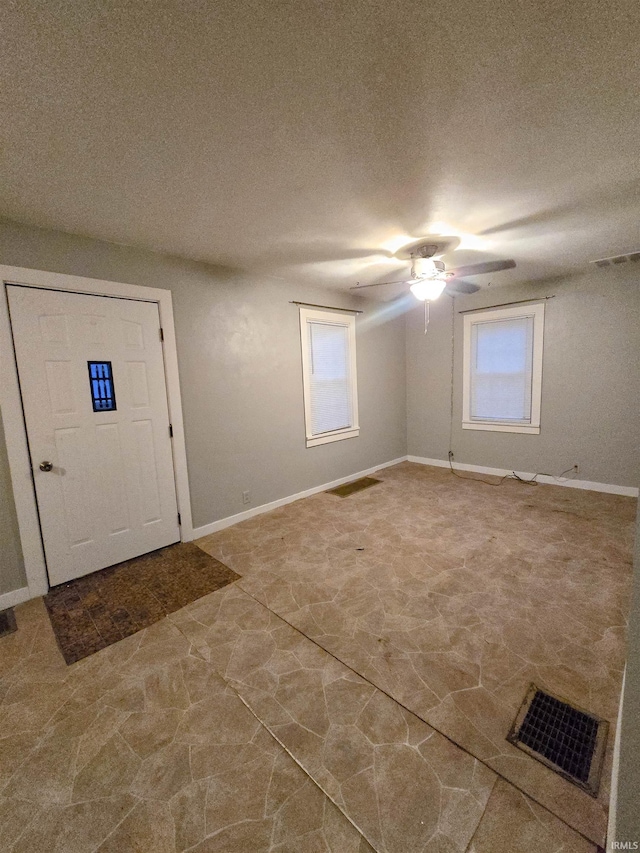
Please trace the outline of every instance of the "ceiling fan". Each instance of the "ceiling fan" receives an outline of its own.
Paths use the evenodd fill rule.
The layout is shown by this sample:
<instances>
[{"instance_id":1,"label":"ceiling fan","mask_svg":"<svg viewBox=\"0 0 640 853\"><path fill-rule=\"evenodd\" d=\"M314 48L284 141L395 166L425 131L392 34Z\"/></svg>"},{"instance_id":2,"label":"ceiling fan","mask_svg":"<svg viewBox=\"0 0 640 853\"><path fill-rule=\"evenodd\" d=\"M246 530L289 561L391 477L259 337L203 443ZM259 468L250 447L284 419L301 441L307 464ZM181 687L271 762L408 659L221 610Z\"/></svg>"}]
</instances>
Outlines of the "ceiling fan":
<instances>
[{"instance_id":1,"label":"ceiling fan","mask_svg":"<svg viewBox=\"0 0 640 853\"><path fill-rule=\"evenodd\" d=\"M396 253L397 257L411 261L410 276L403 279L360 285L350 288L354 290L396 284L407 284L415 297L422 301L432 301L438 298L444 290L454 294L470 294L479 290L480 286L465 280L464 276L483 274L514 268L516 264L514 260L489 261L463 266L448 270L443 261L436 259L443 254L456 248L460 241L457 237L434 236L421 239L404 247Z\"/></svg>"}]
</instances>

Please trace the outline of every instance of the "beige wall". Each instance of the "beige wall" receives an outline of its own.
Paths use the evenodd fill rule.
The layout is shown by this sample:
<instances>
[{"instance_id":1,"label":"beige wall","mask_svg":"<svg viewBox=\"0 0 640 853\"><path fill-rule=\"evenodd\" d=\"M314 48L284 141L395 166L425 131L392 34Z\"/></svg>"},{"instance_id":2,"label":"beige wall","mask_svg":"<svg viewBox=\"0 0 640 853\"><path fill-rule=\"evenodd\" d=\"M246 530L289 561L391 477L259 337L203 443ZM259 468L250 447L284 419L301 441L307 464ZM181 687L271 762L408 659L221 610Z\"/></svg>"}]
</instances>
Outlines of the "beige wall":
<instances>
[{"instance_id":1,"label":"beige wall","mask_svg":"<svg viewBox=\"0 0 640 853\"><path fill-rule=\"evenodd\" d=\"M26 583L16 517L8 466L2 421L0 416L0 594L24 587Z\"/></svg>"},{"instance_id":2,"label":"beige wall","mask_svg":"<svg viewBox=\"0 0 640 853\"><path fill-rule=\"evenodd\" d=\"M389 461L406 454L406 432L404 319L376 323L377 304L323 289L303 288L266 278L245 277L232 271L61 233L0 222L0 263L171 289L173 297L193 515L195 527L247 510L240 495L250 490L254 507ZM305 448L298 310L291 299L323 304L364 308L365 314L357 319L357 351L359 403L361 432L360 437L309 449ZM16 587L16 570L0 567L0 593ZM15 544L15 530L6 521L6 513L0 516L3 539ZM6 478L6 467L0 454L0 477Z\"/></svg>"},{"instance_id":3,"label":"beige wall","mask_svg":"<svg viewBox=\"0 0 640 853\"><path fill-rule=\"evenodd\" d=\"M536 287L487 289L471 296L455 298L453 319L455 331L453 423L451 445L457 462L535 473L539 472L555 475L577 463L581 480L635 487L640 484L640 466L637 451L640 441L638 414L640 398L640 270L634 266L629 270L600 270L578 279ZM555 293L546 303L541 424L539 436L461 429L462 410L462 310ZM407 315L407 373L408 451L410 455L446 460L450 444L452 302L446 296L432 306L428 335L424 336L423 315L419 307Z\"/></svg>"}]
</instances>

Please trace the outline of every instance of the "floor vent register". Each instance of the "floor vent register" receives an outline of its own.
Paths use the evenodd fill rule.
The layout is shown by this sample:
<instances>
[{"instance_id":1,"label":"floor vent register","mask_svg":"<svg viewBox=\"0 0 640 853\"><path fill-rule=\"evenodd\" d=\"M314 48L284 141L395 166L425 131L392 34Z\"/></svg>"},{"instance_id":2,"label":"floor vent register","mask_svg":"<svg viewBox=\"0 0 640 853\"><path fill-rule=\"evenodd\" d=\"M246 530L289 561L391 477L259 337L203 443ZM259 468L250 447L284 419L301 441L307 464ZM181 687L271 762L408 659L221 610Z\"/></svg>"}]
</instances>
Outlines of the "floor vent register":
<instances>
[{"instance_id":1,"label":"floor vent register","mask_svg":"<svg viewBox=\"0 0 640 853\"><path fill-rule=\"evenodd\" d=\"M531 684L507 740L546 765L593 796L597 795L609 726L608 722L577 708Z\"/></svg>"},{"instance_id":2,"label":"floor vent register","mask_svg":"<svg viewBox=\"0 0 640 853\"><path fill-rule=\"evenodd\" d=\"M379 479L369 477L365 477L350 482L343 485L327 491L327 493L341 497L346 497L357 492L371 487L381 482Z\"/></svg>"}]
</instances>

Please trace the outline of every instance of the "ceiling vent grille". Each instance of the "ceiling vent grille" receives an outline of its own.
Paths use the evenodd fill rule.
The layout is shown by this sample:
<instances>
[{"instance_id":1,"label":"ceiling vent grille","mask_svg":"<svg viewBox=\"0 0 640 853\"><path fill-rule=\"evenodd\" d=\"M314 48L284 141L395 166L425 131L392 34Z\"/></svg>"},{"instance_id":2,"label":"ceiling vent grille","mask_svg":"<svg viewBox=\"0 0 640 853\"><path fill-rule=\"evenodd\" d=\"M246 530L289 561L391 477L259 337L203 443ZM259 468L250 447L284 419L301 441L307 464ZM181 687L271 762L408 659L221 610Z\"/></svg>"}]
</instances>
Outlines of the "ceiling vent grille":
<instances>
[{"instance_id":1,"label":"ceiling vent grille","mask_svg":"<svg viewBox=\"0 0 640 853\"><path fill-rule=\"evenodd\" d=\"M640 261L640 251L636 251L630 253L611 257L593 260L589 263L601 268L613 266L616 266L630 262L636 262Z\"/></svg>"}]
</instances>

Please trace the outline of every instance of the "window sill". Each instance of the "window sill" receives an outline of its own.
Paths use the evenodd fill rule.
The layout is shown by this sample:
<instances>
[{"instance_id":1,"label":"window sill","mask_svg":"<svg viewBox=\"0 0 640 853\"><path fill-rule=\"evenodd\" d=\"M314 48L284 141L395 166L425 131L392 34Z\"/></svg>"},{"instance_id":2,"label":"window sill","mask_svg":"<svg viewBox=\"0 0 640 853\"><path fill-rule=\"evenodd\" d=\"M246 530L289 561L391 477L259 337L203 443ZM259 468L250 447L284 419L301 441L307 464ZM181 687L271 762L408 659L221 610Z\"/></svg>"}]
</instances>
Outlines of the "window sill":
<instances>
[{"instance_id":1,"label":"window sill","mask_svg":"<svg viewBox=\"0 0 640 853\"><path fill-rule=\"evenodd\" d=\"M321 435L313 437L307 437L306 442L307 448L319 445L356 437L359 435L359 428L351 428L343 431Z\"/></svg>"},{"instance_id":2,"label":"window sill","mask_svg":"<svg viewBox=\"0 0 640 853\"><path fill-rule=\"evenodd\" d=\"M497 423L489 422L462 422L462 429L503 432L533 434L540 434L540 426L520 424Z\"/></svg>"}]
</instances>

